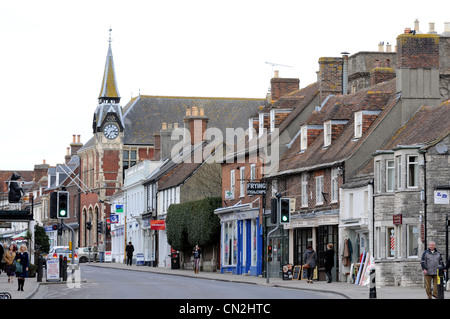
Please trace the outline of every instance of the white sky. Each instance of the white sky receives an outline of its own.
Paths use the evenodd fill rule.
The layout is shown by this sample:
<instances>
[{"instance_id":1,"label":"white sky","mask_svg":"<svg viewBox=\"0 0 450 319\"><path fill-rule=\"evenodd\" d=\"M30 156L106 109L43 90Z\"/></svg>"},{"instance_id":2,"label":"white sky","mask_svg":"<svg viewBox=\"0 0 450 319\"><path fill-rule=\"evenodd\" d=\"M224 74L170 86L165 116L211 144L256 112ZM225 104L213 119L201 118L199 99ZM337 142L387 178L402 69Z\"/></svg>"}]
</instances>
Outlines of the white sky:
<instances>
[{"instance_id":1,"label":"white sky","mask_svg":"<svg viewBox=\"0 0 450 319\"><path fill-rule=\"evenodd\" d=\"M97 103L108 46L109 28L112 27L112 47L122 107L138 93L150 95L265 98L274 69L279 69L281 77L299 77L301 88L315 82L319 57L339 57L341 52L377 51L379 42L384 41L395 45L397 36L407 27L413 28L415 19L419 19L421 32L429 32L429 22L434 22L437 33L443 32L444 22L450 21L450 1L421 2L417 1L356 1L244 0L214 1L180 0L77 1L23 0L19 1L1 1L0 9L0 170L33 170L35 164L47 163L51 165L62 163L73 134L81 135L81 142L85 144L92 136L92 119ZM273 67L265 62L287 65L292 67Z\"/></svg>"}]
</instances>

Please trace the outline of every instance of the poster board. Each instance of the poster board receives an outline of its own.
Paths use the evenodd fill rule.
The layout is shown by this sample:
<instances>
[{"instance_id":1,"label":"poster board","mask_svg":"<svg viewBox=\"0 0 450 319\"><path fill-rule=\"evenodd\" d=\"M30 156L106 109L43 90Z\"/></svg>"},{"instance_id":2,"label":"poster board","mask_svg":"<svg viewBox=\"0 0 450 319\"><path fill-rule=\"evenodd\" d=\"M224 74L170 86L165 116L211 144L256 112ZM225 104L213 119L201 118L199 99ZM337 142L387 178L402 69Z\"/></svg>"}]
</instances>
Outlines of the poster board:
<instances>
[{"instance_id":1,"label":"poster board","mask_svg":"<svg viewBox=\"0 0 450 319\"><path fill-rule=\"evenodd\" d=\"M302 267L300 265L296 265L295 267L294 265L293 280L299 280L301 276L300 277L301 269Z\"/></svg>"},{"instance_id":2,"label":"poster board","mask_svg":"<svg viewBox=\"0 0 450 319\"><path fill-rule=\"evenodd\" d=\"M59 259L53 258L55 259L49 259L47 260L46 269L46 280L49 281L60 281L59 264Z\"/></svg>"},{"instance_id":3,"label":"poster board","mask_svg":"<svg viewBox=\"0 0 450 319\"><path fill-rule=\"evenodd\" d=\"M302 268L301 276L301 280L307 280L307 269L304 269ZM313 276L313 280L317 280L318 278L318 270L317 265L314 269Z\"/></svg>"}]
</instances>

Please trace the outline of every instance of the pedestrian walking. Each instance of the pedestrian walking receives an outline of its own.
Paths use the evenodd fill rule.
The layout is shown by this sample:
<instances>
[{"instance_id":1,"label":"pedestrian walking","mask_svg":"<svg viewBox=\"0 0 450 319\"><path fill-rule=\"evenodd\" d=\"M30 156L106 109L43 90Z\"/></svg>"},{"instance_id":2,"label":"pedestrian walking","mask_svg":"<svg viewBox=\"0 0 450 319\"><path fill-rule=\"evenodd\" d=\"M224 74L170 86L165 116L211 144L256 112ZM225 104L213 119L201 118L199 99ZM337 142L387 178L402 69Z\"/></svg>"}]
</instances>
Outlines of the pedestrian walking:
<instances>
[{"instance_id":1,"label":"pedestrian walking","mask_svg":"<svg viewBox=\"0 0 450 319\"><path fill-rule=\"evenodd\" d=\"M434 241L430 241L428 245L428 249L423 252L421 259L421 265L424 276L425 282L425 286L426 292L428 299L431 299L432 297L437 298L437 283L438 267L440 266L444 267L444 264L442 256L438 250L436 249L436 245ZM430 287L433 281L433 289Z\"/></svg>"},{"instance_id":2,"label":"pedestrian walking","mask_svg":"<svg viewBox=\"0 0 450 319\"><path fill-rule=\"evenodd\" d=\"M103 242L104 241L100 241L100 244L98 246L98 250L100 262L103 263L104 261L105 250L105 246Z\"/></svg>"},{"instance_id":3,"label":"pedestrian walking","mask_svg":"<svg viewBox=\"0 0 450 319\"><path fill-rule=\"evenodd\" d=\"M201 255L201 251L198 245L196 245L192 253L193 254L194 262L194 271L197 275L199 272L199 267Z\"/></svg>"},{"instance_id":4,"label":"pedestrian walking","mask_svg":"<svg viewBox=\"0 0 450 319\"><path fill-rule=\"evenodd\" d=\"M4 266L3 257L4 253L4 249L3 244L0 243L0 275L2 270L5 271Z\"/></svg>"},{"instance_id":5,"label":"pedestrian walking","mask_svg":"<svg viewBox=\"0 0 450 319\"><path fill-rule=\"evenodd\" d=\"M14 265L14 261L16 257L16 246L12 244L9 247L8 251L4 254L5 266L5 270L8 277L8 282L14 283L15 272Z\"/></svg>"},{"instance_id":6,"label":"pedestrian walking","mask_svg":"<svg viewBox=\"0 0 450 319\"><path fill-rule=\"evenodd\" d=\"M25 281L25 278L29 277L28 276L29 256L28 254L26 245L22 244L20 247L19 251L16 255L16 262L20 264L22 269L21 271L16 269L16 276L18 279L18 291L24 291L23 289Z\"/></svg>"},{"instance_id":7,"label":"pedestrian walking","mask_svg":"<svg viewBox=\"0 0 450 319\"><path fill-rule=\"evenodd\" d=\"M132 265L132 259L134 250L134 246L132 245L132 241L131 243L130 241L126 247L127 263L127 265Z\"/></svg>"},{"instance_id":8,"label":"pedestrian walking","mask_svg":"<svg viewBox=\"0 0 450 319\"><path fill-rule=\"evenodd\" d=\"M334 266L334 252L333 245L334 244L330 243L327 245L327 249L325 252L324 257L325 271L327 279L327 283L331 283L332 281L332 269Z\"/></svg>"},{"instance_id":9,"label":"pedestrian walking","mask_svg":"<svg viewBox=\"0 0 450 319\"><path fill-rule=\"evenodd\" d=\"M316 267L316 252L313 250L312 245L308 245L307 249L304 254L304 260L306 260L307 270L307 282L312 284L313 282L313 278L314 270ZM303 267L305 268L305 264Z\"/></svg>"},{"instance_id":10,"label":"pedestrian walking","mask_svg":"<svg viewBox=\"0 0 450 319\"><path fill-rule=\"evenodd\" d=\"M94 262L96 262L98 253L98 248L96 243L95 242L92 248L92 249L94 256Z\"/></svg>"}]
</instances>

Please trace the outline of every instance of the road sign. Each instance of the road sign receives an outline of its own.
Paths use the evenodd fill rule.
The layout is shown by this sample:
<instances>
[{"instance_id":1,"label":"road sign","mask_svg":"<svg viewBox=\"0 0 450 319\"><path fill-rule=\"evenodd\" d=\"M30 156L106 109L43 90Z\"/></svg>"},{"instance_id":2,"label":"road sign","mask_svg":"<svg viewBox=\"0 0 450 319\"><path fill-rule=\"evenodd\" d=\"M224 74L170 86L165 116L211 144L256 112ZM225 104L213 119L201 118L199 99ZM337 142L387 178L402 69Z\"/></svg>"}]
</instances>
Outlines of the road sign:
<instances>
[{"instance_id":1,"label":"road sign","mask_svg":"<svg viewBox=\"0 0 450 319\"><path fill-rule=\"evenodd\" d=\"M119 215L115 214L111 214L110 217L110 222L111 224L115 224L119 223Z\"/></svg>"}]
</instances>

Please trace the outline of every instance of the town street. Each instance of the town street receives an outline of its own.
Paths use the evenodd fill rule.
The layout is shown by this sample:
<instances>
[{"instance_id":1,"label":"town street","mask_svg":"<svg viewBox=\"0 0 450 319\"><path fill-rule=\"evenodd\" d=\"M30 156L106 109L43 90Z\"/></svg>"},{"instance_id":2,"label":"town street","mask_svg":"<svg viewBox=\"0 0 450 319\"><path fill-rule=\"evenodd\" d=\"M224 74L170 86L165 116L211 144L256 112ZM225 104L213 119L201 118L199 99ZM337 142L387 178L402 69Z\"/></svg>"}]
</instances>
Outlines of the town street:
<instances>
[{"instance_id":1,"label":"town street","mask_svg":"<svg viewBox=\"0 0 450 319\"><path fill-rule=\"evenodd\" d=\"M33 299L256 299L260 300L267 299L319 299L340 298L335 294L329 293L307 291L240 283L227 282L153 273L94 267L87 265L81 265L81 272L82 282L80 288L69 287L65 284L42 284Z\"/></svg>"}]
</instances>

